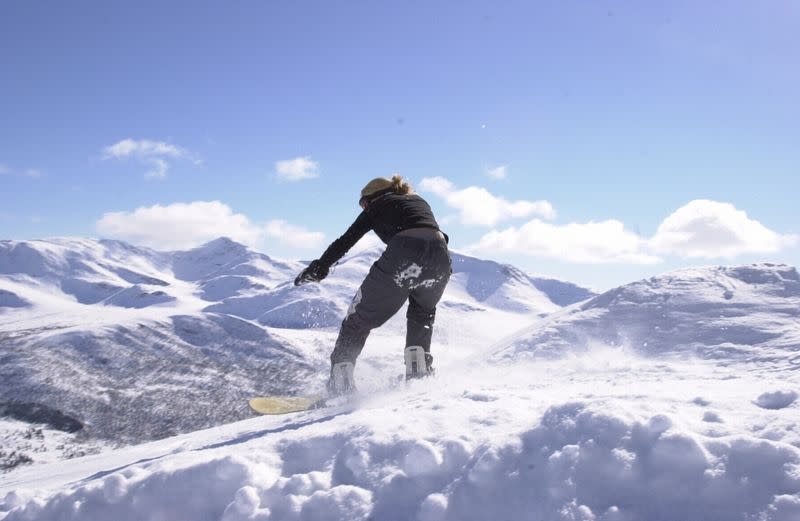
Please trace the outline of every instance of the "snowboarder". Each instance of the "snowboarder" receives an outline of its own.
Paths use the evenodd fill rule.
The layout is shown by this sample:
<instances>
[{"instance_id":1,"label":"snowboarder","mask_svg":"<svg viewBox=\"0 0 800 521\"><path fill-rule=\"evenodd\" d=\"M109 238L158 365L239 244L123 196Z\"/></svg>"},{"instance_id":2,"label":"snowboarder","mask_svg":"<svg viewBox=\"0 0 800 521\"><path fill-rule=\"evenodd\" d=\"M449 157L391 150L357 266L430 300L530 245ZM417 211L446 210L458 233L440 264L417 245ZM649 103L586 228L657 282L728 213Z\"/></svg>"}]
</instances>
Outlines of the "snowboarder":
<instances>
[{"instance_id":1,"label":"snowboarder","mask_svg":"<svg viewBox=\"0 0 800 521\"><path fill-rule=\"evenodd\" d=\"M389 179L380 177L371 180L361 191L359 203L362 211L345 233L330 245L319 259L313 261L295 278L295 285L322 281L328 274L331 266L335 263L369 231L373 230L388 247L374 264L353 299L341 326L331 357L331 371L327 386L328 392L333 396L352 392L355 388L353 376L354 366L371 330L380 326L390 318L408 301L405 356L406 378L424 377L432 372L431 340L436 308L452 273L447 234L441 232L428 203L412 190L411 185L400 176L396 175Z\"/></svg>"}]
</instances>

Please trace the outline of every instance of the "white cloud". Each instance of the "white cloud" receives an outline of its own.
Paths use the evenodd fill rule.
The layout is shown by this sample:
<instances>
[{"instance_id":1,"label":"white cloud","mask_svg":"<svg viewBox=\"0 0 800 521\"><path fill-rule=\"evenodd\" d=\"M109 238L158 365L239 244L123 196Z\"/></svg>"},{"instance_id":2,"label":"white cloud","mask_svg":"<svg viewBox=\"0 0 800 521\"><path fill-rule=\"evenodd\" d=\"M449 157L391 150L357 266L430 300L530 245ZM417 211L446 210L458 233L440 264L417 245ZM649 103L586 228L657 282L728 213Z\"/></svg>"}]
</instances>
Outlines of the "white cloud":
<instances>
[{"instance_id":1,"label":"white cloud","mask_svg":"<svg viewBox=\"0 0 800 521\"><path fill-rule=\"evenodd\" d=\"M102 235L116 238L158 249L185 249L194 247L224 235L249 246L256 246L262 234L260 228L252 224L246 216L234 213L228 206L218 201L200 201L189 203L177 203L166 206L141 207L131 212L113 212L104 214L96 224L97 231Z\"/></svg>"},{"instance_id":2,"label":"white cloud","mask_svg":"<svg viewBox=\"0 0 800 521\"><path fill-rule=\"evenodd\" d=\"M162 250L178 250L192 248L223 236L251 247L261 247L266 239L277 238L283 243L298 248L317 248L325 238L322 233L312 232L277 219L264 225L255 224L245 215L236 213L227 205L218 201L197 201L189 203L176 203L164 206L141 207L131 212L112 212L104 214L96 224L96 229L102 236L116 238Z\"/></svg>"},{"instance_id":3,"label":"white cloud","mask_svg":"<svg viewBox=\"0 0 800 521\"><path fill-rule=\"evenodd\" d=\"M140 140L138 141L128 138L109 146L104 149L104 158L126 158L131 156L146 157L158 157L163 156L177 158L185 157L189 155L187 151L180 147L163 142L159 142L148 140Z\"/></svg>"},{"instance_id":4,"label":"white cloud","mask_svg":"<svg viewBox=\"0 0 800 521\"><path fill-rule=\"evenodd\" d=\"M277 176L281 179L287 181L297 181L319 177L319 164L308 157L299 157L294 159L278 161L275 165Z\"/></svg>"},{"instance_id":5,"label":"white cloud","mask_svg":"<svg viewBox=\"0 0 800 521\"><path fill-rule=\"evenodd\" d=\"M165 178L168 170L169 165L164 159L158 158L151 158L150 160L152 168L144 174L146 178Z\"/></svg>"},{"instance_id":6,"label":"white cloud","mask_svg":"<svg viewBox=\"0 0 800 521\"><path fill-rule=\"evenodd\" d=\"M145 174L145 178L165 178L171 164L167 160L185 159L190 160L197 164L202 164L200 160L196 159L184 148L164 142L148 140L135 140L128 138L104 148L103 153L103 159L116 159L120 160L132 158L149 167L149 169Z\"/></svg>"},{"instance_id":7,"label":"white cloud","mask_svg":"<svg viewBox=\"0 0 800 521\"><path fill-rule=\"evenodd\" d=\"M448 192L452 192L455 188L452 182L442 177L434 177L430 178L423 178L419 185L421 189L430 191L441 197L445 197Z\"/></svg>"},{"instance_id":8,"label":"white cloud","mask_svg":"<svg viewBox=\"0 0 800 521\"><path fill-rule=\"evenodd\" d=\"M497 167L488 169L486 174L491 178L499 180L506 179L507 175L507 166L503 165Z\"/></svg>"},{"instance_id":9,"label":"white cloud","mask_svg":"<svg viewBox=\"0 0 800 521\"><path fill-rule=\"evenodd\" d=\"M16 176L32 178L40 178L44 175L41 170L33 168L29 168L24 170L16 170L11 168L4 164L0 164L0 175Z\"/></svg>"},{"instance_id":10,"label":"white cloud","mask_svg":"<svg viewBox=\"0 0 800 521\"><path fill-rule=\"evenodd\" d=\"M265 225L264 231L267 237L274 238L278 240L282 243L295 248L318 248L323 245L325 237L323 233L310 231L303 227L292 225L283 220L272 220Z\"/></svg>"},{"instance_id":11,"label":"white cloud","mask_svg":"<svg viewBox=\"0 0 800 521\"><path fill-rule=\"evenodd\" d=\"M575 263L597 264L602 263L650 264L661 262L659 258L646 252L646 241L631 231L626 230L622 222L615 220L608 220L600 222L576 223L557 225L534 219L519 227L512 227L499 231L495 230L486 234L475 244L469 247L468 251L484 253L495 253L499 251L560 260Z\"/></svg>"},{"instance_id":12,"label":"white cloud","mask_svg":"<svg viewBox=\"0 0 800 521\"><path fill-rule=\"evenodd\" d=\"M443 199L448 206L458 210L460 214L460 219L463 224L491 227L504 220L516 218L523 218L537 215L547 219L555 218L556 213L550 202L542 200L536 201L510 201L492 194L484 188L473 186L462 189L458 189L447 179L440 177L424 178L419 185L422 190L430 191Z\"/></svg>"},{"instance_id":13,"label":"white cloud","mask_svg":"<svg viewBox=\"0 0 800 521\"><path fill-rule=\"evenodd\" d=\"M797 236L779 234L767 228L759 222L748 217L746 212L738 209L732 204L708 200L694 200L674 212L662 222L650 243L653 249L659 253L694 258L732 258L743 254L764 253L775 253L787 246L797 243Z\"/></svg>"},{"instance_id":14,"label":"white cloud","mask_svg":"<svg viewBox=\"0 0 800 521\"><path fill-rule=\"evenodd\" d=\"M774 253L799 242L796 235L782 235L767 228L730 204L707 200L695 200L678 209L663 221L652 239L643 238L625 228L624 223L613 219L600 222L576 223L556 225L535 219L519 227L511 227L504 230L494 230L486 234L475 244L468 247L469 251L484 253L508 252L578 263L602 263L651 264L661 262L659 255L672 255L697 258L732 258L743 254Z\"/></svg>"}]
</instances>

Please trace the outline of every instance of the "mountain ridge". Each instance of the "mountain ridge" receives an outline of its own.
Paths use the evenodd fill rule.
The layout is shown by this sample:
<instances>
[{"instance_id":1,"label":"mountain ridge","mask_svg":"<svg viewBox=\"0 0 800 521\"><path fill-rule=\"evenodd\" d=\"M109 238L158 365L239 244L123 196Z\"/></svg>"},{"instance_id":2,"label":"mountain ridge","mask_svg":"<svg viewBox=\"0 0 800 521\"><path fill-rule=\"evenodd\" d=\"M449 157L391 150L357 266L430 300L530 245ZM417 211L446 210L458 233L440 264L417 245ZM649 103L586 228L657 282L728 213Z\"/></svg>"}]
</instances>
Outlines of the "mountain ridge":
<instances>
[{"instance_id":1,"label":"mountain ridge","mask_svg":"<svg viewBox=\"0 0 800 521\"><path fill-rule=\"evenodd\" d=\"M531 356L561 356L566 352L587 351L593 343L616 347L625 347L647 356L672 353L691 354L699 357L724 359L734 356L745 356L753 360L783 360L788 352L800 351L800 275L795 267L783 264L757 263L740 266L712 266L681 269L620 286L553 314L538 325L519 335L514 344L494 356L501 358L523 354Z\"/></svg>"}]
</instances>

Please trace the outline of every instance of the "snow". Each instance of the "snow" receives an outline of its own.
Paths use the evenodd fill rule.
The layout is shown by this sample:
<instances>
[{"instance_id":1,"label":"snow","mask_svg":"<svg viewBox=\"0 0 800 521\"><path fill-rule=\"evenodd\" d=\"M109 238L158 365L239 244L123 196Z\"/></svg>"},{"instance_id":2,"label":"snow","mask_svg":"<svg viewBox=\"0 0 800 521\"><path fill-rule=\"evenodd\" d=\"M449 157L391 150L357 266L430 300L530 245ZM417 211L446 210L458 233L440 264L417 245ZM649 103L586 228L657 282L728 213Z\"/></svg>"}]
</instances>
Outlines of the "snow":
<instances>
[{"instance_id":1,"label":"snow","mask_svg":"<svg viewBox=\"0 0 800 521\"><path fill-rule=\"evenodd\" d=\"M767 409L782 409L790 406L798 399L798 393L793 390L776 390L778 391L766 392L758 397L755 402L758 406Z\"/></svg>"},{"instance_id":2,"label":"snow","mask_svg":"<svg viewBox=\"0 0 800 521\"><path fill-rule=\"evenodd\" d=\"M0 290L0 307L27 307L31 304L14 293L10 291L4 290Z\"/></svg>"},{"instance_id":3,"label":"snow","mask_svg":"<svg viewBox=\"0 0 800 521\"><path fill-rule=\"evenodd\" d=\"M23 464L32 464L51 463L64 459L73 458L89 454L94 454L104 450L108 450L111 446L95 441L88 442L81 438L80 432L70 432L41 423L6 418L0 419L0 472L7 471Z\"/></svg>"},{"instance_id":4,"label":"snow","mask_svg":"<svg viewBox=\"0 0 800 521\"><path fill-rule=\"evenodd\" d=\"M752 403L769 385L762 373L751 373L709 362L662 362L610 348L596 357L475 368L464 365L431 380L411 383L407 388L366 393L356 404L280 417L262 417L70 462L18 470L0 478L0 508L5 521L47 519L226 519L330 520L335 519L658 519L718 520L747 519L796 520L800 498L800 432L796 432L797 406L768 411ZM725 422L709 424L705 419L711 410ZM793 386L799 384L796 375L784 375Z\"/></svg>"},{"instance_id":5,"label":"snow","mask_svg":"<svg viewBox=\"0 0 800 521\"><path fill-rule=\"evenodd\" d=\"M546 319L546 323L533 326L526 332L520 332L515 340L499 357L556 357L572 352L590 350L595 343L624 346L649 356L698 356L706 359L771 362L786 365L798 364L800 347L800 276L795 268L783 265L758 264L748 266L695 268L679 270L617 288L552 314Z\"/></svg>"},{"instance_id":6,"label":"snow","mask_svg":"<svg viewBox=\"0 0 800 521\"><path fill-rule=\"evenodd\" d=\"M435 335L436 377L404 384L389 384L401 370L405 320L401 313L372 336L356 369L360 396L325 409L280 416L234 417L221 426L219 416L207 428L65 461L50 459L0 474L0 520L38 520L409 520L432 521L500 519L626 521L798 521L800 517L800 364L800 278L792 267L767 264L682 270L637 282L562 308L518 269L458 256L452 283L439 310ZM202 268L184 265L181 279L169 267L174 254L143 253L138 268L169 286L131 279L125 287L158 288L176 299L139 308L102 303L87 305L48 290L29 273L3 272L0 288L25 298L33 308L7 309L0 330L8 347L18 345L37 357L27 363L4 346L3 380L29 378L34 364L58 368L47 374L62 395L77 395L75 377L86 396L103 394L108 405L133 400L136 406L102 418L148 425L163 432L177 416L182 428L203 426L188 417L242 402L230 389L257 391L251 380L268 377L278 387L301 379L300 390L317 388L336 329L308 327L302 313L305 300L341 314L376 252L367 248L345 260L325 284L295 290L266 275L246 274L248 284L206 283L236 271L274 272L254 265L268 261L227 241L216 241L209 248L184 257L211 263ZM296 320L281 327L264 326L264 316L281 313ZM290 271L301 264L275 262L273 269ZM202 299L217 290L223 300ZM97 377L103 371L120 381ZM96 404L85 396L79 404Z\"/></svg>"}]
</instances>

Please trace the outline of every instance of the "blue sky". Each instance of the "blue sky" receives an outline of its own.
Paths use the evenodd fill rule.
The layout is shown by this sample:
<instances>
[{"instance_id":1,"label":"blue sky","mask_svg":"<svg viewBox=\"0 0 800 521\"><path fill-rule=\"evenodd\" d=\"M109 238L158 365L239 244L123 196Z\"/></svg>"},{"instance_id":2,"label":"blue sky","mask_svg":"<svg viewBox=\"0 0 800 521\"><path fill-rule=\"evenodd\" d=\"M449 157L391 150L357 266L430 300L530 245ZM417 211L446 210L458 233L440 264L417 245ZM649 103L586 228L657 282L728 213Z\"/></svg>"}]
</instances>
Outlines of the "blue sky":
<instances>
[{"instance_id":1,"label":"blue sky","mask_svg":"<svg viewBox=\"0 0 800 521\"><path fill-rule=\"evenodd\" d=\"M768 260L800 264L796 179L800 168L800 37L800 8L795 2L597 2L565 0L534 2L106 2L52 3L19 0L0 3L0 239L28 239L55 236L100 236L118 238L166 249L181 248L224 233L277 257L313 259L356 218L358 191L371 177L401 173L430 201L456 249L600 289L683 266Z\"/></svg>"}]
</instances>

